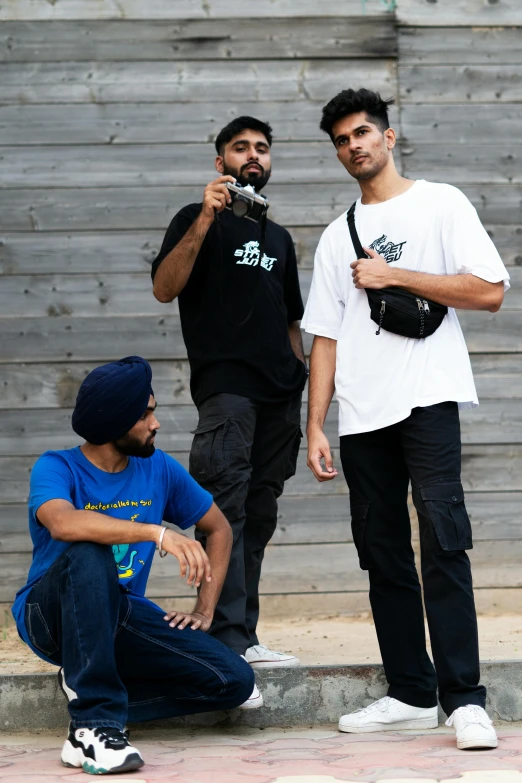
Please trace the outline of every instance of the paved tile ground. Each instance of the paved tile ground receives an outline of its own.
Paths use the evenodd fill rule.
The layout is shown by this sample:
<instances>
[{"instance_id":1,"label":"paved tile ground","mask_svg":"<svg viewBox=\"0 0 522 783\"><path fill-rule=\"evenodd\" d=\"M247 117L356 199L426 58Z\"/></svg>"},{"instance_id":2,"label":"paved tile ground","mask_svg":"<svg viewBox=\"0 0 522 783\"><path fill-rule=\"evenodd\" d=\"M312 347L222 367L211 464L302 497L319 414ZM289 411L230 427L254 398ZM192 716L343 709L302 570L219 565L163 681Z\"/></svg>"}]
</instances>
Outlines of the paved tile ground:
<instances>
[{"instance_id":1,"label":"paved tile ground","mask_svg":"<svg viewBox=\"0 0 522 783\"><path fill-rule=\"evenodd\" d=\"M388 781L410 783L432 783L457 779L465 783L522 783L522 724L498 726L500 740L499 749L487 751L460 751L456 749L453 731L442 728L422 733L407 732L360 735L339 734L335 729L283 729L263 730L247 728L230 730L212 729L207 730L135 731L131 738L145 758L146 765L137 773L111 776L110 783L158 783L172 781L179 783L335 783L341 781L384 783ZM0 783L61 783L69 779L90 780L82 771L64 768L59 764L59 754L64 737L55 734L13 735L2 734L0 738Z\"/></svg>"}]
</instances>

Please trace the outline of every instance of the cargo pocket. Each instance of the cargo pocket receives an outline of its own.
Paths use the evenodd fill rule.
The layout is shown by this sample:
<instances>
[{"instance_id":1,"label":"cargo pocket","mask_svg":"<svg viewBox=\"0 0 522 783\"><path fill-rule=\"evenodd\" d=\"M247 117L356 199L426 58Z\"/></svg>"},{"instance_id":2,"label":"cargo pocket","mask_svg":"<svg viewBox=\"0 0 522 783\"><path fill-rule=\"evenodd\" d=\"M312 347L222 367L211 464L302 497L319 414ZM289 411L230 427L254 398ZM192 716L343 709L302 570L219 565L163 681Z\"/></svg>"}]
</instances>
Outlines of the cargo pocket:
<instances>
[{"instance_id":1,"label":"cargo pocket","mask_svg":"<svg viewBox=\"0 0 522 783\"><path fill-rule=\"evenodd\" d=\"M426 511L433 526L439 543L442 549L446 551L455 551L473 548L471 525L464 503L464 492L460 481L442 483L418 488Z\"/></svg>"},{"instance_id":2,"label":"cargo pocket","mask_svg":"<svg viewBox=\"0 0 522 783\"><path fill-rule=\"evenodd\" d=\"M350 500L351 524L352 534L359 558L360 568L365 571L369 568L365 554L365 543L367 519L370 505L368 502L363 502L356 500Z\"/></svg>"},{"instance_id":3,"label":"cargo pocket","mask_svg":"<svg viewBox=\"0 0 522 783\"><path fill-rule=\"evenodd\" d=\"M299 427L295 436L290 453L289 454L285 475L285 481L294 476L296 472L297 462L300 447L303 436L301 428Z\"/></svg>"},{"instance_id":4,"label":"cargo pocket","mask_svg":"<svg viewBox=\"0 0 522 783\"><path fill-rule=\"evenodd\" d=\"M38 603L27 603L25 609L25 624L30 641L34 647L49 657L58 651L58 647L51 635L50 631L41 611Z\"/></svg>"},{"instance_id":5,"label":"cargo pocket","mask_svg":"<svg viewBox=\"0 0 522 783\"><path fill-rule=\"evenodd\" d=\"M193 432L194 436L189 458L189 473L198 480L205 481L214 477L225 471L228 466L227 453L225 447L225 439L229 425L229 418L215 417L204 420Z\"/></svg>"}]
</instances>

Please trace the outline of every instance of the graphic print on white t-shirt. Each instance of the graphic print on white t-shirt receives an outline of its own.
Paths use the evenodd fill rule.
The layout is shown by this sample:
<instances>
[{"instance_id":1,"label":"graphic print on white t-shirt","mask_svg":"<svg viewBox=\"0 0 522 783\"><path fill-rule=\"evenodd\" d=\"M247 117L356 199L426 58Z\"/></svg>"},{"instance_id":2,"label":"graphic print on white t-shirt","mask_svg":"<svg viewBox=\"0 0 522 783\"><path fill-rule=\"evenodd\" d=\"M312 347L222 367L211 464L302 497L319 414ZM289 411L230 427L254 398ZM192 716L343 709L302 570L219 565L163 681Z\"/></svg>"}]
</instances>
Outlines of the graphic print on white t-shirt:
<instances>
[{"instance_id":1,"label":"graphic print on white t-shirt","mask_svg":"<svg viewBox=\"0 0 522 783\"><path fill-rule=\"evenodd\" d=\"M316 252L311 289L301 325L308 333L337 340L335 388L339 406L339 435L371 431L389 426L408 417L414 407L426 406L445 401L457 401L460 407L475 407L478 402L465 341L454 309L450 308L439 329L432 335L423 339L407 338L382 330L378 336L371 317L366 292L354 286L350 264L356 259L345 212L324 230ZM358 200L355 211L355 224L362 245L375 249L397 268L442 275L471 274L493 283L503 280L505 289L509 288L509 275L473 206L462 192L453 186L418 180L404 194L378 204L364 205Z\"/></svg>"},{"instance_id":2,"label":"graphic print on white t-shirt","mask_svg":"<svg viewBox=\"0 0 522 783\"><path fill-rule=\"evenodd\" d=\"M386 234L383 234L382 236L372 242L369 247L377 252L385 259L387 263L397 262L401 257L406 240L396 244L389 240Z\"/></svg>"}]
</instances>

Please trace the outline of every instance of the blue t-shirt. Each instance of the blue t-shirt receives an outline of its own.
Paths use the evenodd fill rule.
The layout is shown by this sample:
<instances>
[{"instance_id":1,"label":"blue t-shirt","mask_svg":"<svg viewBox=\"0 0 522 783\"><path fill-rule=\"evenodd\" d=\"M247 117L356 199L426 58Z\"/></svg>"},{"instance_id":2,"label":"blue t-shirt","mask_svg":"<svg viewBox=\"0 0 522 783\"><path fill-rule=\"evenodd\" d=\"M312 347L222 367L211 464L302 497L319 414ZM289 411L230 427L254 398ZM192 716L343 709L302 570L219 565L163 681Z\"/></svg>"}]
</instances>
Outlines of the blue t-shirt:
<instances>
[{"instance_id":1,"label":"blue t-shirt","mask_svg":"<svg viewBox=\"0 0 522 783\"><path fill-rule=\"evenodd\" d=\"M30 590L61 554L70 546L71 542L53 540L48 529L37 521L38 508L51 499L63 499L72 503L76 509L92 510L115 518L157 525L164 520L185 529L197 523L209 509L212 503L212 496L200 486L176 460L157 449L150 458L129 457L127 468L117 473L108 473L96 467L83 454L79 446L68 450L46 452L36 461L31 474L29 504L29 529L33 544L33 558L26 585L17 593L12 610L20 636L32 648L24 623L26 597ZM135 595L144 596L156 544L152 541L133 544L121 543L112 547L121 584Z\"/></svg>"}]
</instances>

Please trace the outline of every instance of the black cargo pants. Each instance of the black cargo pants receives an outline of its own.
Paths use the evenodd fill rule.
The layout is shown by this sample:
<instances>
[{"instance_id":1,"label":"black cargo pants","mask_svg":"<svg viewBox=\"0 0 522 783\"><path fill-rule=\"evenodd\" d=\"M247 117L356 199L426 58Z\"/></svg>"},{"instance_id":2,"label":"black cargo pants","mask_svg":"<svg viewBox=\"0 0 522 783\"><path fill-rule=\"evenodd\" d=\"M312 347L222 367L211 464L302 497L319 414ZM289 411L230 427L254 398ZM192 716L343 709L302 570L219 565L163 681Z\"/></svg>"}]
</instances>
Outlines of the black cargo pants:
<instances>
[{"instance_id":1,"label":"black cargo pants","mask_svg":"<svg viewBox=\"0 0 522 783\"><path fill-rule=\"evenodd\" d=\"M485 688L479 685L480 675L477 624L469 559L464 550L472 548L471 526L465 506L460 474L461 468L460 426L457 402L445 402L436 405L415 408L407 419L381 430L340 437L341 463L349 487L353 536L362 568L369 571L370 599L380 648L389 688L388 695L412 706L429 707L437 705L437 686L441 705L447 715L465 704L485 705ZM411 530L407 504L408 485L410 478L414 503L419 518L423 591L435 669L427 655L421 591L411 544Z\"/></svg>"},{"instance_id":2,"label":"black cargo pants","mask_svg":"<svg viewBox=\"0 0 522 783\"><path fill-rule=\"evenodd\" d=\"M277 522L277 499L282 493L285 480L294 474L301 437L300 422L301 394L283 402L258 403L247 397L221 392L205 400L199 408L199 423L195 431L189 462L190 474L213 496L216 503L231 525L233 533L233 544L230 563L210 632L216 638L240 654L244 654L247 648L258 643L256 628L259 616L259 584L264 551L275 530ZM205 547L205 537L196 530L196 536Z\"/></svg>"}]
</instances>

